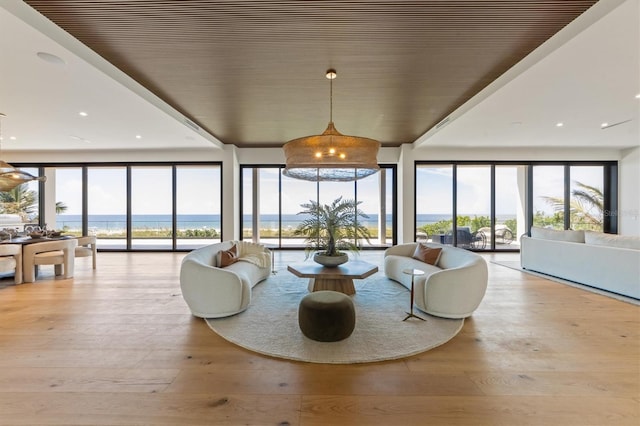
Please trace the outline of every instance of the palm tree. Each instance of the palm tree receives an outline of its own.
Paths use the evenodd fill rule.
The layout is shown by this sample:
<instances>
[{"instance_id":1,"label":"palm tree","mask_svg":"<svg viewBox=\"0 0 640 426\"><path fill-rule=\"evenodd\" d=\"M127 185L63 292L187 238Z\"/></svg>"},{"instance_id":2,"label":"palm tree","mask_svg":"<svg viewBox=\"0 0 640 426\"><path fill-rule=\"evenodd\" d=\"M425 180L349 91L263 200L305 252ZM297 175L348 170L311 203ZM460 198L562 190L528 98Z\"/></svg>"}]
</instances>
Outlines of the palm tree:
<instances>
[{"instance_id":1,"label":"palm tree","mask_svg":"<svg viewBox=\"0 0 640 426\"><path fill-rule=\"evenodd\" d=\"M362 238L369 242L370 234L368 229L357 221L359 217L368 218L357 206L362 203L354 200L343 200L341 196L328 205L322 205L313 200L300 206L305 209L297 214L310 216L301 222L294 232L295 236L305 236L308 244L307 251L322 250L325 256L336 256L342 254L340 250L358 251L357 241Z\"/></svg>"},{"instance_id":2,"label":"palm tree","mask_svg":"<svg viewBox=\"0 0 640 426\"><path fill-rule=\"evenodd\" d=\"M572 223L578 223L586 225L590 228L602 229L604 213L604 198L602 190L599 188L575 181L576 188L572 192L572 197L570 203L570 215ZM564 211L564 200L557 197L550 197L543 197L548 203L552 205L555 211L560 212Z\"/></svg>"},{"instance_id":3,"label":"palm tree","mask_svg":"<svg viewBox=\"0 0 640 426\"><path fill-rule=\"evenodd\" d=\"M27 222L31 221L33 216L37 213L37 192L34 190L29 190L27 184L21 184L10 190L5 192L0 192L0 212L7 214L18 214L23 222Z\"/></svg>"},{"instance_id":4,"label":"palm tree","mask_svg":"<svg viewBox=\"0 0 640 426\"><path fill-rule=\"evenodd\" d=\"M68 206L62 202L58 201L55 206L56 212L56 214L61 214L66 212L68 208Z\"/></svg>"}]
</instances>

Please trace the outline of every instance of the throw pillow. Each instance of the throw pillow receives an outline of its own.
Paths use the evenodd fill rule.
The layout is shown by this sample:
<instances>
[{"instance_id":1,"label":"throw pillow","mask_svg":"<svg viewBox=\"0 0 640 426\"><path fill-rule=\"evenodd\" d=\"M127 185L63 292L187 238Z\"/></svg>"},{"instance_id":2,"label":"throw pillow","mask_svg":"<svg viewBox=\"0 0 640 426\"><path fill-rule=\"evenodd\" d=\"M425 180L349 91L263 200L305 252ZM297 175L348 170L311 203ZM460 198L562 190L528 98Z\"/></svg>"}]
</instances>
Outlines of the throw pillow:
<instances>
[{"instance_id":1,"label":"throw pillow","mask_svg":"<svg viewBox=\"0 0 640 426\"><path fill-rule=\"evenodd\" d=\"M580 230L558 230L538 227L532 226L530 234L532 238L536 238L540 239L560 241L580 243L585 243L584 231Z\"/></svg>"},{"instance_id":2,"label":"throw pillow","mask_svg":"<svg viewBox=\"0 0 640 426\"><path fill-rule=\"evenodd\" d=\"M632 236L625 236L614 234L610 234L599 232L585 231L585 243L587 244L629 249L640 250L640 237Z\"/></svg>"},{"instance_id":3,"label":"throw pillow","mask_svg":"<svg viewBox=\"0 0 640 426\"><path fill-rule=\"evenodd\" d=\"M226 251L222 250L218 252L217 257L218 257L217 262L218 267L222 268L230 265L236 262L238 259L236 246L234 244L230 249Z\"/></svg>"},{"instance_id":4,"label":"throw pillow","mask_svg":"<svg viewBox=\"0 0 640 426\"><path fill-rule=\"evenodd\" d=\"M412 257L425 263L433 265L437 265L441 255L442 248L432 248L425 245L421 243L418 243Z\"/></svg>"}]
</instances>

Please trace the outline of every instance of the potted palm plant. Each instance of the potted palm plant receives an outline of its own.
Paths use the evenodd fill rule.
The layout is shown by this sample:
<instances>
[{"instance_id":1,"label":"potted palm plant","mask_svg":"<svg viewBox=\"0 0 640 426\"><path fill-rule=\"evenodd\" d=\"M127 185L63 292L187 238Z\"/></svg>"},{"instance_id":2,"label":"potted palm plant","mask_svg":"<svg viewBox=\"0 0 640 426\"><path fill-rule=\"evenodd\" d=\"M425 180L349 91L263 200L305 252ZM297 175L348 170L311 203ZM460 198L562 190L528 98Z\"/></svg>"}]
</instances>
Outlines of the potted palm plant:
<instances>
[{"instance_id":1,"label":"potted palm plant","mask_svg":"<svg viewBox=\"0 0 640 426\"><path fill-rule=\"evenodd\" d=\"M305 209L297 214L307 216L294 231L295 236L304 236L307 244L306 251L307 258L314 251L314 261L325 266L337 266L348 261L348 255L343 250L358 252L359 248L357 242L362 239L369 243L370 234L368 229L359 222L359 218L369 218L357 206L362 203L354 200L344 200L340 196L330 204L321 204L313 200L300 206Z\"/></svg>"}]
</instances>

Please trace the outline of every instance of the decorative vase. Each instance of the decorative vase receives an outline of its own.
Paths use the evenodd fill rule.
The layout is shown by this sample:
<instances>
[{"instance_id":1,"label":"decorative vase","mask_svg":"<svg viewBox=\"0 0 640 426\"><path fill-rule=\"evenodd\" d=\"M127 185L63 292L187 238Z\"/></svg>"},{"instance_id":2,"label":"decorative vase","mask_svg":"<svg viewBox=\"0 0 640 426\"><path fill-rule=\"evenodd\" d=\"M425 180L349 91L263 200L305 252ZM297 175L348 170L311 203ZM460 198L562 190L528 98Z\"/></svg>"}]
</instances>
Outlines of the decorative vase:
<instances>
[{"instance_id":1,"label":"decorative vase","mask_svg":"<svg viewBox=\"0 0 640 426\"><path fill-rule=\"evenodd\" d=\"M336 267L347 262L348 260L348 255L345 253L341 253L337 255L333 256L329 256L321 253L316 253L313 258L315 262L322 265L326 267Z\"/></svg>"}]
</instances>

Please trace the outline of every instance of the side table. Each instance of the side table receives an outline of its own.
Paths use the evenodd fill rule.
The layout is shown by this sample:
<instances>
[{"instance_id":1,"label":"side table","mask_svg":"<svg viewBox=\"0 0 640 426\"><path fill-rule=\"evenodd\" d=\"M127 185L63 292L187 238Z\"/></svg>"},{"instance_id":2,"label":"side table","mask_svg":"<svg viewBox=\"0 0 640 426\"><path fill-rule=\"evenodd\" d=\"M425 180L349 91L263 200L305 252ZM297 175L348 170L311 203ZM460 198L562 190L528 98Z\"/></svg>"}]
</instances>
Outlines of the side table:
<instances>
[{"instance_id":1,"label":"side table","mask_svg":"<svg viewBox=\"0 0 640 426\"><path fill-rule=\"evenodd\" d=\"M426 321L425 319L418 316L413 313L414 297L414 282L415 276L419 276L424 275L424 271L417 269L405 269L401 272L408 275L411 275L411 286L410 307L410 311L405 313L408 315L402 320L405 321L410 318L416 318L421 320Z\"/></svg>"}]
</instances>

